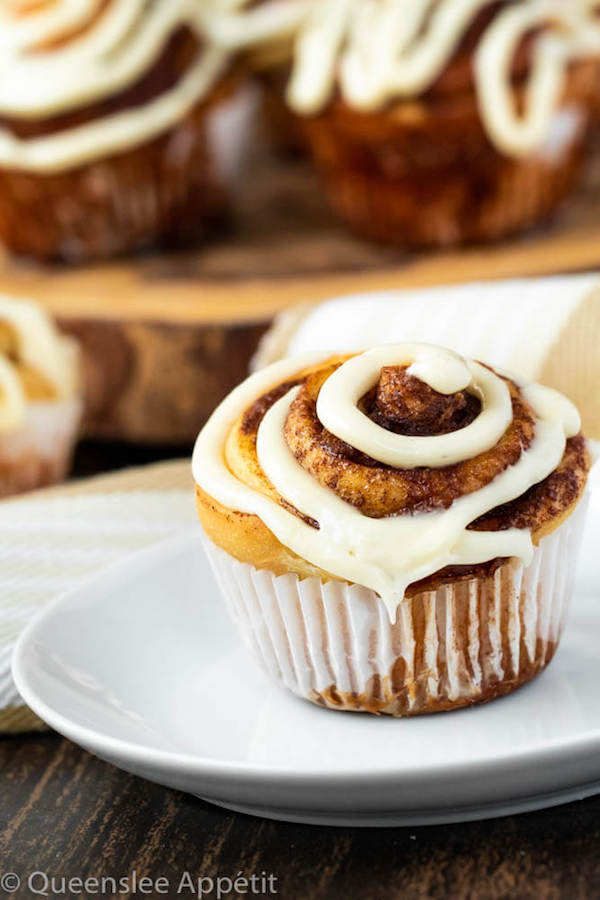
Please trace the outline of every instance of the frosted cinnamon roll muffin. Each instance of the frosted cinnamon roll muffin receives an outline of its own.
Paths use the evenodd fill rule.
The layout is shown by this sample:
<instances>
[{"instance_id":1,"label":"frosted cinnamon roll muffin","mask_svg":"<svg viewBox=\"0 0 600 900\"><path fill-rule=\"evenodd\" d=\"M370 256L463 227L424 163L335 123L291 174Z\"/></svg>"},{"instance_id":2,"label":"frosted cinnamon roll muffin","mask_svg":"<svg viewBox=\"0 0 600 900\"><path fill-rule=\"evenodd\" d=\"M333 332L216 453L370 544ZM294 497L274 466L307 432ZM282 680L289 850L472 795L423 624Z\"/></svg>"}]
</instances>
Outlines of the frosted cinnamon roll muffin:
<instances>
[{"instance_id":1,"label":"frosted cinnamon roll muffin","mask_svg":"<svg viewBox=\"0 0 600 900\"><path fill-rule=\"evenodd\" d=\"M218 118L233 96L234 79L227 52L208 43L203 23L203 0L0 0L0 239L14 252L39 258L72 261L106 257L159 244L175 245L198 239L223 216L225 201Z\"/></svg>"},{"instance_id":2,"label":"frosted cinnamon roll muffin","mask_svg":"<svg viewBox=\"0 0 600 900\"><path fill-rule=\"evenodd\" d=\"M72 339L60 334L48 316L35 303L0 296L0 497L42 487L62 480L68 473L82 415L78 346Z\"/></svg>"},{"instance_id":3,"label":"frosted cinnamon roll muffin","mask_svg":"<svg viewBox=\"0 0 600 900\"><path fill-rule=\"evenodd\" d=\"M232 3L218 34L256 54L254 46L280 49L279 61L271 67L285 84L287 103L305 137L333 204L352 227L368 237L404 245L444 245L495 238L536 223L553 211L572 186L579 169L585 137L593 114L600 48L600 29L593 0L402 0L265 0L258 4ZM281 64L281 51L295 22L295 37L287 64Z\"/></svg>"},{"instance_id":4,"label":"frosted cinnamon roll muffin","mask_svg":"<svg viewBox=\"0 0 600 900\"><path fill-rule=\"evenodd\" d=\"M233 617L269 672L295 693L327 707L403 716L456 708L504 695L533 678L550 662L558 644L572 587L577 549L586 503L582 501L590 462L577 411L563 395L538 385L523 383L450 351L426 344L398 344L322 361L283 360L251 376L220 405L198 437L193 459L198 508L210 559Z\"/></svg>"}]
</instances>

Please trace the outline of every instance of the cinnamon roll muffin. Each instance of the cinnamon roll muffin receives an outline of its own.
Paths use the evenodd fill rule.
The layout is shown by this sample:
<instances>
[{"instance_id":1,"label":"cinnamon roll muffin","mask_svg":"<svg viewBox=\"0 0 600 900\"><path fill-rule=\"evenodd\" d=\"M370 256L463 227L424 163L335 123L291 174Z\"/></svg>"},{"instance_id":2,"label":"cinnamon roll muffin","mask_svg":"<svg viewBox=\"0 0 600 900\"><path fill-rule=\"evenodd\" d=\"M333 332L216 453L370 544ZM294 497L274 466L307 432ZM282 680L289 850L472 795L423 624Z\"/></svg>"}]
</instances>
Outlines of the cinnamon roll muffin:
<instances>
[{"instance_id":1,"label":"cinnamon roll muffin","mask_svg":"<svg viewBox=\"0 0 600 900\"><path fill-rule=\"evenodd\" d=\"M202 0L83 0L73 3L62 0L4 0L0 5L0 239L11 251L45 260L56 259L70 262L111 256L156 245L178 245L199 239L224 215L225 205L224 168L218 145L219 117L233 100L235 79L226 52L211 45L205 35Z\"/></svg>"},{"instance_id":2,"label":"cinnamon roll muffin","mask_svg":"<svg viewBox=\"0 0 600 900\"><path fill-rule=\"evenodd\" d=\"M523 685L547 666L557 649L572 588L576 556L585 508L584 494L590 460L576 408L557 391L516 379L444 349L425 344L398 344L322 361L283 360L251 376L220 405L198 437L193 459L198 511L207 539L208 554L232 616L267 670L295 693L326 707L405 716L451 709L493 699Z\"/></svg>"},{"instance_id":3,"label":"cinnamon roll muffin","mask_svg":"<svg viewBox=\"0 0 600 900\"><path fill-rule=\"evenodd\" d=\"M551 213L570 190L579 171L586 134L593 116L600 50L600 28L593 0L382 0L268 0L248 5L239 0L234 12L230 3L226 27L221 23L219 33L246 49L279 47L279 55L269 69L269 54L259 62L274 74L287 71L287 102L304 136L334 207L356 231L370 238L408 246L447 245L498 238L541 221ZM281 64L281 49L295 20L295 41L286 66Z\"/></svg>"},{"instance_id":4,"label":"cinnamon roll muffin","mask_svg":"<svg viewBox=\"0 0 600 900\"><path fill-rule=\"evenodd\" d=\"M61 335L47 315L35 303L0 296L0 498L61 481L68 473L82 415L78 346L71 338Z\"/></svg>"}]
</instances>

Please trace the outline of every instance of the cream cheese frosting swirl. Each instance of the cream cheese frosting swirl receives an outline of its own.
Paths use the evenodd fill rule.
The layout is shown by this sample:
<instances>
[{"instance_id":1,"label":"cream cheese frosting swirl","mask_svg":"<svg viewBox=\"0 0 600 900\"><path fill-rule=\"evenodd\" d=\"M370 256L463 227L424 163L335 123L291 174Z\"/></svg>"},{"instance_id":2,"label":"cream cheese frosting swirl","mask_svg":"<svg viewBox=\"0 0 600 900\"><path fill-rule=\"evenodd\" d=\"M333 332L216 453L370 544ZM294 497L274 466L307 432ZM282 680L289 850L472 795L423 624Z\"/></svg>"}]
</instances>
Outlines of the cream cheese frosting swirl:
<instances>
[{"instance_id":1,"label":"cream cheese frosting swirl","mask_svg":"<svg viewBox=\"0 0 600 900\"><path fill-rule=\"evenodd\" d=\"M195 60L173 87L146 103L49 135L21 140L7 128L0 129L0 165L45 173L58 171L129 148L157 136L169 128L206 95L224 69L229 54L206 41L202 0L46 0L32 5L25 0L1 0L0 5L0 116L24 120L40 120L100 102L134 85L154 65L171 37L184 27L197 38L198 46Z\"/></svg>"},{"instance_id":2,"label":"cream cheese frosting swirl","mask_svg":"<svg viewBox=\"0 0 600 900\"><path fill-rule=\"evenodd\" d=\"M482 516L520 497L556 470L562 460L568 438L579 434L580 420L576 408L557 391L526 383L510 389L510 381L485 366L428 344L398 344L374 349L353 357L320 375L316 408L318 423L330 440L342 442L332 453L357 454L370 465L396 468L408 478L423 472L444 477L451 465L482 459L502 443L516 444L517 453L494 471L490 481L484 478L441 504L401 509L379 515L341 496L338 483L333 490L321 463L314 467L298 448L298 422L311 387L310 378L297 385L293 377L316 359L292 359L276 363L250 377L220 405L198 437L193 456L193 475L198 486L226 508L259 517L280 543L318 568L339 578L369 587L382 597L392 620L408 586L449 566L477 565L497 558L517 557L526 565L534 554L531 529L512 527L491 531L469 529L470 525ZM387 371L405 373L430 390L436 403L470 410L470 416L432 434L406 434L406 428L393 430L376 422L366 409L365 402ZM238 477L226 458L226 444L237 422L254 403L278 387L280 394L263 414L256 436L256 455L261 476L270 486L268 493ZM525 431L515 431L515 404L521 404ZM339 473L347 463L339 458ZM390 396L395 396L392 376Z\"/></svg>"},{"instance_id":3,"label":"cream cheese frosting swirl","mask_svg":"<svg viewBox=\"0 0 600 900\"><path fill-rule=\"evenodd\" d=\"M79 391L79 353L77 345L72 339L60 334L48 316L33 302L0 296L0 335L8 346L0 348L0 434L16 430L22 423L30 400L23 377L24 370L35 373L52 400L60 401L72 399Z\"/></svg>"},{"instance_id":4,"label":"cream cheese frosting swirl","mask_svg":"<svg viewBox=\"0 0 600 900\"><path fill-rule=\"evenodd\" d=\"M362 111L377 110L391 100L418 96L432 86L452 57L477 15L491 6L490 0L281 0L271 0L247 10L245 0L211 0L214 5L212 28L216 40L230 47L246 46L295 34L294 63L288 90L289 105L299 114L314 115L332 100L336 86L347 105ZM563 94L567 69L572 61L600 53L600 30L597 0L526 0L507 4L496 13L483 32L475 53L475 82L481 117L490 138L500 150L510 155L524 155L540 149L549 136ZM530 75L524 91L523 110L518 109L511 81L511 65L522 39L535 34Z\"/></svg>"}]
</instances>

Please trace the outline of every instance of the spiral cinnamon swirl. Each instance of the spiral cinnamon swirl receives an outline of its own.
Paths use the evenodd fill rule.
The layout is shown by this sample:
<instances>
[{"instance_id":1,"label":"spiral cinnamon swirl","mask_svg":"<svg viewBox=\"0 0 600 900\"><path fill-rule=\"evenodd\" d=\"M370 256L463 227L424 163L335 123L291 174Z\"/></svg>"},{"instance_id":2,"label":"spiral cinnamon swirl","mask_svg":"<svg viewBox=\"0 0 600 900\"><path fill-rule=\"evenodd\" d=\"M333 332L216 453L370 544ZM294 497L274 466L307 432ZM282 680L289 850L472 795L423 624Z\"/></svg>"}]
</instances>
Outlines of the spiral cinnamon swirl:
<instances>
[{"instance_id":1,"label":"spiral cinnamon swirl","mask_svg":"<svg viewBox=\"0 0 600 900\"><path fill-rule=\"evenodd\" d=\"M212 157L212 116L234 89L228 54L206 39L202 4L195 0L46 0L33 4L24 0L3 0L0 13L0 237L13 251L43 258L81 259L114 255L165 240L175 242L196 237L223 214L223 187L215 174L220 162Z\"/></svg>"},{"instance_id":2,"label":"spiral cinnamon swirl","mask_svg":"<svg viewBox=\"0 0 600 900\"><path fill-rule=\"evenodd\" d=\"M572 572L573 562L563 557L582 516L574 514L585 488L590 462L576 407L556 391L526 383L444 349L424 344L399 344L306 364L287 359L252 376L223 402L198 437L193 461L199 516L212 545L209 551L237 618L250 628L261 657L295 692L328 705L405 714L464 705L504 693L531 677L550 660L557 643L571 579L556 569L558 562ZM345 637L335 634L335 618ZM436 666L428 655L435 646Z\"/></svg>"}]
</instances>

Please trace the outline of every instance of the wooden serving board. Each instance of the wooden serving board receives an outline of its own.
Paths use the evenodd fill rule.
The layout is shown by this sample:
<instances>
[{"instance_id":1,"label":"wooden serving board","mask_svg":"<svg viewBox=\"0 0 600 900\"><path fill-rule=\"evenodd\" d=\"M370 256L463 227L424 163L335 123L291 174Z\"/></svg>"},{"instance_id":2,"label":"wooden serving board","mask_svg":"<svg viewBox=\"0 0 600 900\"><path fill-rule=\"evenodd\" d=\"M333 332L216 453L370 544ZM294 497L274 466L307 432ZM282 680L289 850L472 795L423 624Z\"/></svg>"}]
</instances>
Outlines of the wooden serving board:
<instances>
[{"instance_id":1,"label":"wooden serving board","mask_svg":"<svg viewBox=\"0 0 600 900\"><path fill-rule=\"evenodd\" d=\"M454 252L413 255L365 243L347 234L330 213L312 173L302 160L274 160L266 157L252 161L252 169L235 204L232 231L195 253L147 257L104 265L76 268L48 268L0 260L0 291L36 298L56 315L62 327L79 338L83 346L88 407L86 434L96 437L177 444L190 442L215 404L245 375L250 358L274 314L291 304L364 291L582 270L600 265L600 158L580 191L567 204L550 227L509 242Z\"/></svg>"}]
</instances>

